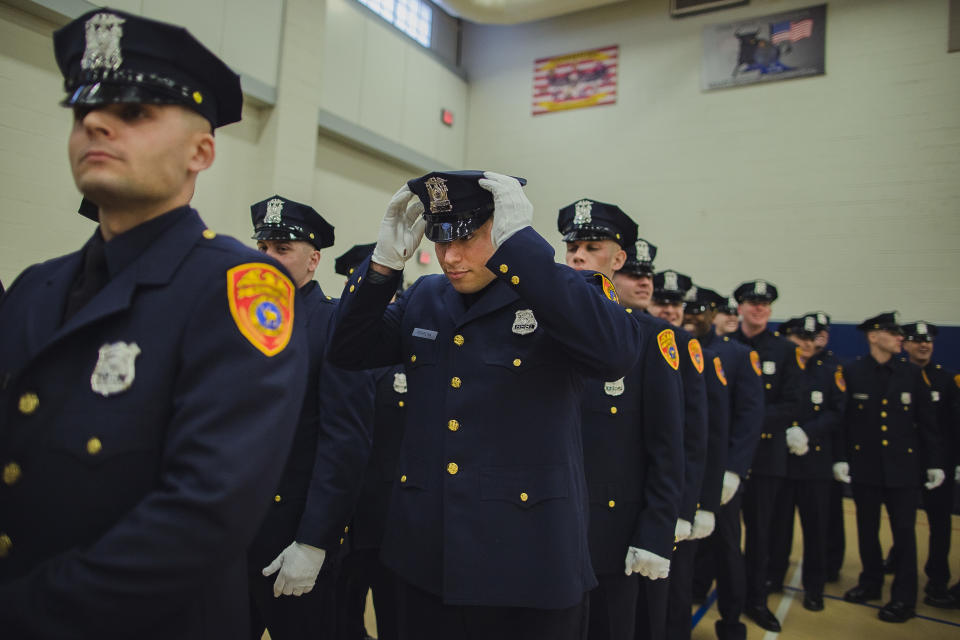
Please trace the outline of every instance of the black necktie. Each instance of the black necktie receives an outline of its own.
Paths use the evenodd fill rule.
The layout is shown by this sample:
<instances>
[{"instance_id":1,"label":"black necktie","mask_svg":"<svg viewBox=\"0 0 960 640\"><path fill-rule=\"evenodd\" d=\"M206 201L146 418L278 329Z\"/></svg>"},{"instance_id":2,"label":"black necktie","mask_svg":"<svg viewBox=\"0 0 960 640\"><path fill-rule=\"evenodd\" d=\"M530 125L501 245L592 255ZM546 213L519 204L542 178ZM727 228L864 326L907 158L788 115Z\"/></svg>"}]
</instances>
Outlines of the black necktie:
<instances>
[{"instance_id":1,"label":"black necktie","mask_svg":"<svg viewBox=\"0 0 960 640\"><path fill-rule=\"evenodd\" d=\"M86 249L83 267L75 280L68 293L64 317L64 324L103 288L109 280L109 273L107 267L103 241L97 237Z\"/></svg>"}]
</instances>

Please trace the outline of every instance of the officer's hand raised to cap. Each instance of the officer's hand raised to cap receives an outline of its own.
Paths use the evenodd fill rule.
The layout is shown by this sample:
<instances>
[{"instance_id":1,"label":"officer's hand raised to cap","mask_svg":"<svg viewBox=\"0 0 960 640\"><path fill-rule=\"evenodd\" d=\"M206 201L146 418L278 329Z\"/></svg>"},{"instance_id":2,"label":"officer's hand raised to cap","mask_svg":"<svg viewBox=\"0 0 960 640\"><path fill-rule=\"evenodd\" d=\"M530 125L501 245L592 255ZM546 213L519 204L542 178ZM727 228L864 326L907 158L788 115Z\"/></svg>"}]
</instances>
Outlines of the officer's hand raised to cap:
<instances>
[{"instance_id":1,"label":"officer's hand raised to cap","mask_svg":"<svg viewBox=\"0 0 960 640\"><path fill-rule=\"evenodd\" d=\"M527 226L531 226L533 221L533 206L527 198L520 183L516 178L492 172L484 172L484 178L479 180L478 184L492 193L494 201L494 209L491 233L491 239L495 249L508 239L516 232Z\"/></svg>"},{"instance_id":2,"label":"officer's hand raised to cap","mask_svg":"<svg viewBox=\"0 0 960 640\"><path fill-rule=\"evenodd\" d=\"M269 576L279 571L273 587L274 596L287 595L299 596L310 592L316 583L317 577L325 558L325 550L294 541L286 548L266 567L262 570L263 576Z\"/></svg>"},{"instance_id":3,"label":"officer's hand raised to cap","mask_svg":"<svg viewBox=\"0 0 960 640\"><path fill-rule=\"evenodd\" d=\"M669 576L670 560L662 557L649 551L630 546L625 561L625 574L628 576L634 573L638 573L652 580L661 579Z\"/></svg>"},{"instance_id":4,"label":"officer's hand raised to cap","mask_svg":"<svg viewBox=\"0 0 960 640\"><path fill-rule=\"evenodd\" d=\"M942 485L945 479L945 473L942 469L936 468L926 469L927 481L924 485L929 491L937 488Z\"/></svg>"},{"instance_id":5,"label":"officer's hand raised to cap","mask_svg":"<svg viewBox=\"0 0 960 640\"><path fill-rule=\"evenodd\" d=\"M371 259L372 262L396 271L402 271L405 263L413 254L422 240L426 222L422 217L423 205L419 198L411 192L406 184L391 199L379 230L378 240Z\"/></svg>"},{"instance_id":6,"label":"officer's hand raised to cap","mask_svg":"<svg viewBox=\"0 0 960 640\"><path fill-rule=\"evenodd\" d=\"M851 482L851 478L849 468L849 463L845 462L836 462L833 466L833 475L836 480L843 483L850 484Z\"/></svg>"}]
</instances>

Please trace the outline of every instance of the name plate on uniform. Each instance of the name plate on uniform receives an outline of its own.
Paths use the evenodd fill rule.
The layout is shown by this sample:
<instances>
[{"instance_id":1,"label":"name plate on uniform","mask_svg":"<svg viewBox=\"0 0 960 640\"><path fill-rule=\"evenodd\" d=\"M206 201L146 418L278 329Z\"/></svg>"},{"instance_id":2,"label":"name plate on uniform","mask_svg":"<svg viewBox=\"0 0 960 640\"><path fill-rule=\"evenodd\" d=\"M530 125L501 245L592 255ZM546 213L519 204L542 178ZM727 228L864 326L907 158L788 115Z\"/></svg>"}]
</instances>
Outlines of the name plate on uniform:
<instances>
[{"instance_id":1,"label":"name plate on uniform","mask_svg":"<svg viewBox=\"0 0 960 640\"><path fill-rule=\"evenodd\" d=\"M419 328L414 328L412 334L413 336L430 340L436 340L437 335L437 331L430 330Z\"/></svg>"},{"instance_id":2,"label":"name plate on uniform","mask_svg":"<svg viewBox=\"0 0 960 640\"><path fill-rule=\"evenodd\" d=\"M869 399L869 394L859 393L853 393L853 398L857 400L865 400Z\"/></svg>"}]
</instances>

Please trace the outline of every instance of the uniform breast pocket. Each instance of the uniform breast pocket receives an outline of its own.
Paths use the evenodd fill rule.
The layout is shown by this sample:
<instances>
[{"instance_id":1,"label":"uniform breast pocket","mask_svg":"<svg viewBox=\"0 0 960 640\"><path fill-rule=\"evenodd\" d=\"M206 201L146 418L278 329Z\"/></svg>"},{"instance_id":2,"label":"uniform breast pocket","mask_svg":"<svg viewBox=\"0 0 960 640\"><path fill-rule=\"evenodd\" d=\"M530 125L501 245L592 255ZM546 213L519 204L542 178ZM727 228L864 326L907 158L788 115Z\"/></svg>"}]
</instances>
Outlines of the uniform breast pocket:
<instances>
[{"instance_id":1,"label":"uniform breast pocket","mask_svg":"<svg viewBox=\"0 0 960 640\"><path fill-rule=\"evenodd\" d=\"M511 371L519 375L529 372L546 364L544 353L539 347L538 340L533 336L524 336L510 339L498 344L492 345L483 351L483 362L487 365L498 367Z\"/></svg>"},{"instance_id":2,"label":"uniform breast pocket","mask_svg":"<svg viewBox=\"0 0 960 640\"><path fill-rule=\"evenodd\" d=\"M438 361L438 348L436 339L432 339L414 337L406 343L405 367L410 371L426 366L436 365Z\"/></svg>"},{"instance_id":3,"label":"uniform breast pocket","mask_svg":"<svg viewBox=\"0 0 960 640\"><path fill-rule=\"evenodd\" d=\"M568 498L569 492L566 474L562 467L536 467L530 468L488 467L480 470L480 500L485 501L497 501L510 503L522 509L529 509L549 501Z\"/></svg>"},{"instance_id":4,"label":"uniform breast pocket","mask_svg":"<svg viewBox=\"0 0 960 640\"><path fill-rule=\"evenodd\" d=\"M151 425L145 424L138 414L127 413L101 414L72 421L71 424L51 435L49 442L51 448L67 455L82 464L93 467L121 463L125 460L140 460L135 464L141 464L144 456L151 456L159 459L159 434Z\"/></svg>"}]
</instances>

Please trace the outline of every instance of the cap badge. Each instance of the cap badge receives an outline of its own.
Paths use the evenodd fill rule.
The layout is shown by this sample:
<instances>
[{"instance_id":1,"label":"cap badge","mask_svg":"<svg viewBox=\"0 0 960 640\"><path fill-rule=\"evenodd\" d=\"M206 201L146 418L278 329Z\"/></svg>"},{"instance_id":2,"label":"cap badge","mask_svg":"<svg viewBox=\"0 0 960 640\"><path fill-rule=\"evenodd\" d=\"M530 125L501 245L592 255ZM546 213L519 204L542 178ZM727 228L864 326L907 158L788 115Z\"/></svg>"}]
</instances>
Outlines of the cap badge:
<instances>
[{"instance_id":1,"label":"cap badge","mask_svg":"<svg viewBox=\"0 0 960 640\"><path fill-rule=\"evenodd\" d=\"M817 316L817 320L820 324L825 325L829 324L827 322L826 316L824 313L818 313Z\"/></svg>"},{"instance_id":2,"label":"cap badge","mask_svg":"<svg viewBox=\"0 0 960 640\"><path fill-rule=\"evenodd\" d=\"M91 377L91 387L93 391L105 397L123 392L131 386L135 377L134 361L141 351L136 343L117 342L101 346L99 350L98 359Z\"/></svg>"},{"instance_id":3,"label":"cap badge","mask_svg":"<svg viewBox=\"0 0 960 640\"><path fill-rule=\"evenodd\" d=\"M670 291L675 291L679 290L678 281L678 274L672 271L668 271L664 273L664 289Z\"/></svg>"},{"instance_id":4,"label":"cap badge","mask_svg":"<svg viewBox=\"0 0 960 640\"><path fill-rule=\"evenodd\" d=\"M430 210L433 214L452 211L453 207L448 197L448 189L445 178L434 176L424 182L430 201Z\"/></svg>"},{"instance_id":5,"label":"cap badge","mask_svg":"<svg viewBox=\"0 0 960 640\"><path fill-rule=\"evenodd\" d=\"M85 22L85 48L80 67L85 70L100 69L106 69L115 70L119 69L123 61L120 48L120 40L123 34L122 25L126 20L112 13L98 13Z\"/></svg>"},{"instance_id":6,"label":"cap badge","mask_svg":"<svg viewBox=\"0 0 960 640\"><path fill-rule=\"evenodd\" d=\"M920 323L917 323L917 334L922 335L924 335L928 333L926 324L922 322L918 322Z\"/></svg>"},{"instance_id":7,"label":"cap badge","mask_svg":"<svg viewBox=\"0 0 960 640\"><path fill-rule=\"evenodd\" d=\"M816 328L815 324L816 320L813 316L809 316L804 319L804 330L807 332L814 332Z\"/></svg>"},{"instance_id":8,"label":"cap badge","mask_svg":"<svg viewBox=\"0 0 960 640\"><path fill-rule=\"evenodd\" d=\"M730 309L737 309L738 305L738 303L735 297L731 296L730 298L729 296L727 303Z\"/></svg>"},{"instance_id":9,"label":"cap badge","mask_svg":"<svg viewBox=\"0 0 960 640\"><path fill-rule=\"evenodd\" d=\"M651 262L652 258L650 254L650 249L649 245L646 241L642 240L638 240L636 243L636 252L637 260L643 262Z\"/></svg>"},{"instance_id":10,"label":"cap badge","mask_svg":"<svg viewBox=\"0 0 960 640\"><path fill-rule=\"evenodd\" d=\"M765 282L759 280L755 282L754 289L754 294L759 296L763 296L767 295L767 286Z\"/></svg>"},{"instance_id":11,"label":"cap badge","mask_svg":"<svg viewBox=\"0 0 960 640\"><path fill-rule=\"evenodd\" d=\"M267 209L264 221L267 224L280 224L282 221L282 210L285 202L279 198L275 198L267 201Z\"/></svg>"},{"instance_id":12,"label":"cap badge","mask_svg":"<svg viewBox=\"0 0 960 640\"><path fill-rule=\"evenodd\" d=\"M405 373L401 372L396 372L394 375L393 388L396 393L403 394L407 393L408 388L407 385L407 379Z\"/></svg>"},{"instance_id":13,"label":"cap badge","mask_svg":"<svg viewBox=\"0 0 960 640\"><path fill-rule=\"evenodd\" d=\"M623 394L625 390L624 377L617 380L604 383L604 391L607 395L614 396L619 396Z\"/></svg>"},{"instance_id":14,"label":"cap badge","mask_svg":"<svg viewBox=\"0 0 960 640\"><path fill-rule=\"evenodd\" d=\"M579 225L589 224L593 221L591 215L593 202L585 199L575 203L575 216L572 224Z\"/></svg>"},{"instance_id":15,"label":"cap badge","mask_svg":"<svg viewBox=\"0 0 960 640\"><path fill-rule=\"evenodd\" d=\"M686 293L683 299L688 302L695 302L698 294L698 290L696 286L692 286Z\"/></svg>"},{"instance_id":16,"label":"cap badge","mask_svg":"<svg viewBox=\"0 0 960 640\"><path fill-rule=\"evenodd\" d=\"M538 323L532 310L528 309L516 310L515 320L512 326L512 332L518 335L527 335L532 333L538 328Z\"/></svg>"}]
</instances>

